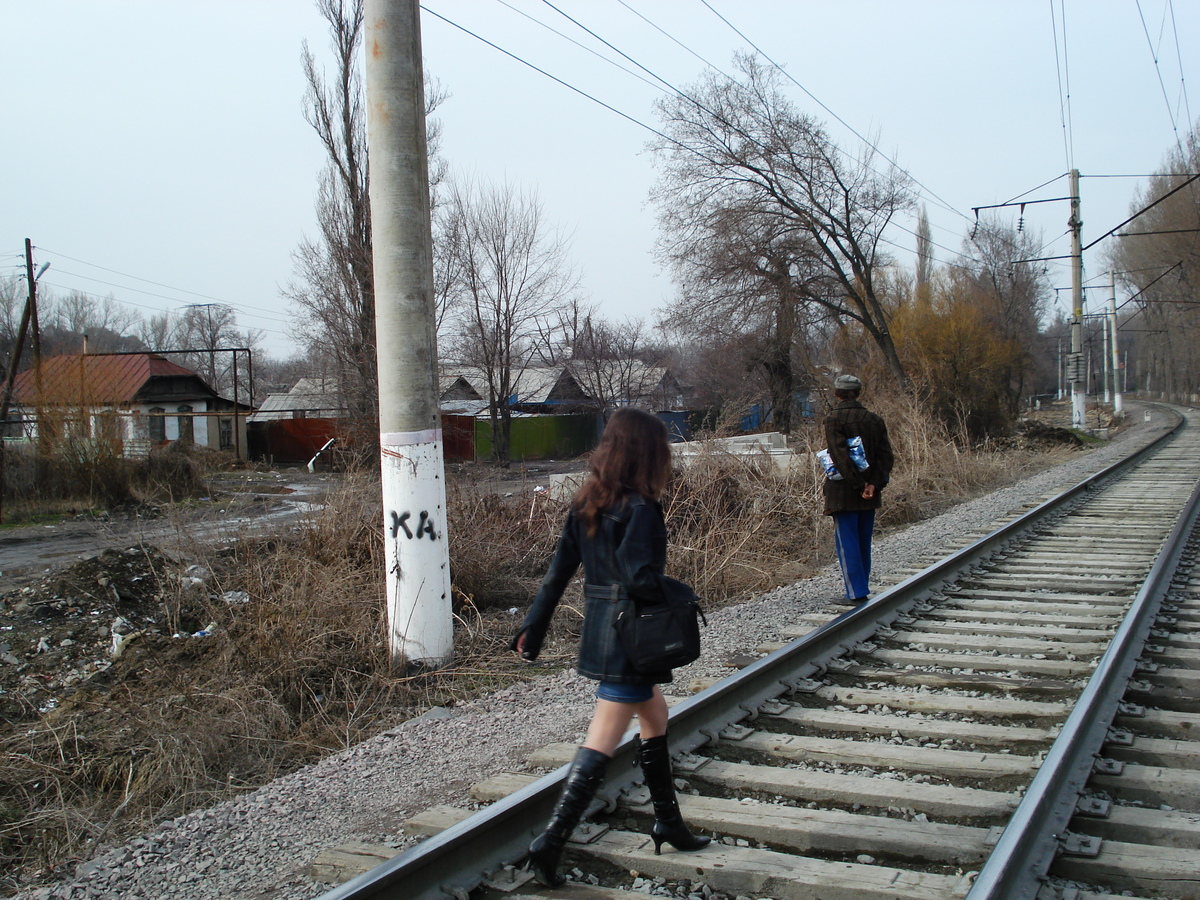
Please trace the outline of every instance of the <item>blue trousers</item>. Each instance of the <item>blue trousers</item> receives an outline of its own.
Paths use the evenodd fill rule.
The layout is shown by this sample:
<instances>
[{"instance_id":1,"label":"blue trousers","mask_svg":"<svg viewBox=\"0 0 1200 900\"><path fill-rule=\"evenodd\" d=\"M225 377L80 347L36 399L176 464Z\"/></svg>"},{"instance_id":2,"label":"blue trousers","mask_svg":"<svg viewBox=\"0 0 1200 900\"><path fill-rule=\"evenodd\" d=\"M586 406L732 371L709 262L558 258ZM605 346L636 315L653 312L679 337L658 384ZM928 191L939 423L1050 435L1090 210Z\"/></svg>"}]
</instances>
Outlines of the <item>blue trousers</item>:
<instances>
[{"instance_id":1,"label":"blue trousers","mask_svg":"<svg viewBox=\"0 0 1200 900\"><path fill-rule=\"evenodd\" d=\"M836 550L844 581L847 599L853 600L866 597L869 592L869 580L871 565L871 548L875 510L837 512L833 514Z\"/></svg>"}]
</instances>

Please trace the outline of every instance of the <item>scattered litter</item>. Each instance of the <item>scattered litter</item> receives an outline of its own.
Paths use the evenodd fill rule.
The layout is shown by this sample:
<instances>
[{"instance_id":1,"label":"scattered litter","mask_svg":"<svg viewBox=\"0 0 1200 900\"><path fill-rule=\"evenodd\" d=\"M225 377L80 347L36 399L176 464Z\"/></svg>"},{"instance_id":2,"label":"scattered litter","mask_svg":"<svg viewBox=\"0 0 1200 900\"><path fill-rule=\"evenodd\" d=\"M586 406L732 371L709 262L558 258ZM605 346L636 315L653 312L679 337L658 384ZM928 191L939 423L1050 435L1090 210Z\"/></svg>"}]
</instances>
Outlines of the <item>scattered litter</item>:
<instances>
[{"instance_id":1,"label":"scattered litter","mask_svg":"<svg viewBox=\"0 0 1200 900\"><path fill-rule=\"evenodd\" d=\"M210 622L207 626L199 631L193 633L191 637L201 638L210 636L217 631L217 624L214 622Z\"/></svg>"},{"instance_id":2,"label":"scattered litter","mask_svg":"<svg viewBox=\"0 0 1200 900\"><path fill-rule=\"evenodd\" d=\"M112 634L112 649L111 656L113 660L119 659L127 645L143 633L140 631L136 631L126 634L121 634L114 631Z\"/></svg>"}]
</instances>

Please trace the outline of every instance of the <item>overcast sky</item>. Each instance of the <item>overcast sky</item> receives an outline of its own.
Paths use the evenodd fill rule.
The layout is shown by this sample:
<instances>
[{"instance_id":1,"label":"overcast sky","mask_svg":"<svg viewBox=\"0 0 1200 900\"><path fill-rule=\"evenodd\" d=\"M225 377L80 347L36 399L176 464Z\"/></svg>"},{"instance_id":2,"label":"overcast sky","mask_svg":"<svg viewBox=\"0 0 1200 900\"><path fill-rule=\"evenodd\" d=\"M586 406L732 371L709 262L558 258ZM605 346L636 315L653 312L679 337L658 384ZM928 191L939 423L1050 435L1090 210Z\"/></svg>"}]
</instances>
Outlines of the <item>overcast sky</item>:
<instances>
[{"instance_id":1,"label":"overcast sky","mask_svg":"<svg viewBox=\"0 0 1200 900\"><path fill-rule=\"evenodd\" d=\"M975 206L1066 195L1065 177L1035 191L1073 166L1081 170L1085 245L1124 220L1139 178L1153 171L1200 111L1196 38L1200 33L1200 4L1190 0L840 0L555 0L554 4L645 68L623 59L542 0L426 0L422 21L426 68L451 95L439 110L451 172L538 191L549 219L567 234L586 295L612 317L650 316L674 291L654 262L655 215L646 198L656 173L646 147L660 91L646 70L678 88L696 81L707 62L729 72L732 55L752 42L803 87L787 82L792 99L851 151L865 134L922 184L940 262L959 250ZM291 254L302 235L314 233L313 198L323 153L302 116L301 42L328 61L325 27L309 0L0 0L0 81L5 87L0 234L0 272L23 271L23 239L32 238L38 261L53 264L40 283L59 293L74 288L129 303L146 315L199 302L225 302L237 309L239 326L264 330L266 350L279 357L293 352L282 288L292 276ZM1025 227L1042 231L1055 256L1067 253L1067 203L1028 206ZM626 119L431 14L438 14L620 111ZM1087 276L1106 283L1100 245L1086 257ZM537 23L541 22L637 74L624 72ZM907 249L914 243L907 220L889 238ZM1069 287L1069 269L1052 263L1055 286Z\"/></svg>"}]
</instances>

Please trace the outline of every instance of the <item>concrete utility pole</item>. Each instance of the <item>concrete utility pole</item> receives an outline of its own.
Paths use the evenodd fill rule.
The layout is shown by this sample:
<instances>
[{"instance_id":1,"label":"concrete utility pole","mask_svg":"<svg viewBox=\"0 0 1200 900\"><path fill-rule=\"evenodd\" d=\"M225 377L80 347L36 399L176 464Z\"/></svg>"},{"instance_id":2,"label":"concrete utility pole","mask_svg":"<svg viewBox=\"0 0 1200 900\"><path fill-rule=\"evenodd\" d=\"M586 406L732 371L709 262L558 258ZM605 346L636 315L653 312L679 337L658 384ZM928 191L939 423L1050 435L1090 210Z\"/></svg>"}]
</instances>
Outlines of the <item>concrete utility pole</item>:
<instances>
[{"instance_id":1,"label":"concrete utility pole","mask_svg":"<svg viewBox=\"0 0 1200 900\"><path fill-rule=\"evenodd\" d=\"M1114 418L1119 419L1123 418L1123 407L1121 389L1118 385L1118 374L1120 370L1120 364L1118 346L1118 324L1115 294L1115 273L1110 271L1110 297L1109 324L1111 339L1112 386L1113 394L1113 410Z\"/></svg>"},{"instance_id":2,"label":"concrete utility pole","mask_svg":"<svg viewBox=\"0 0 1200 900\"><path fill-rule=\"evenodd\" d=\"M1111 363L1111 355L1109 343L1109 331L1107 314L1100 314L1100 322L1102 338L1102 351L1101 370L1103 383L1102 389L1103 403L1111 403L1110 387Z\"/></svg>"},{"instance_id":3,"label":"concrete utility pole","mask_svg":"<svg viewBox=\"0 0 1200 900\"><path fill-rule=\"evenodd\" d=\"M379 385L380 433L388 623L392 658L395 663L442 664L453 658L453 639L442 435L437 404L437 361L423 71L418 0L366 0L364 22L365 73Z\"/></svg>"},{"instance_id":4,"label":"concrete utility pole","mask_svg":"<svg viewBox=\"0 0 1200 900\"><path fill-rule=\"evenodd\" d=\"M1060 336L1057 342L1057 387L1056 400L1061 401L1065 395L1064 388L1064 375L1062 345L1062 340Z\"/></svg>"},{"instance_id":5,"label":"concrete utility pole","mask_svg":"<svg viewBox=\"0 0 1200 900\"><path fill-rule=\"evenodd\" d=\"M1072 250L1072 292L1073 314L1071 329L1071 351L1068 361L1068 378L1072 386L1072 423L1075 428L1085 428L1086 396L1083 381L1082 325L1083 317L1082 266L1081 231L1082 223L1080 212L1079 173L1077 169L1071 169L1070 176L1071 215L1068 224L1071 232Z\"/></svg>"}]
</instances>

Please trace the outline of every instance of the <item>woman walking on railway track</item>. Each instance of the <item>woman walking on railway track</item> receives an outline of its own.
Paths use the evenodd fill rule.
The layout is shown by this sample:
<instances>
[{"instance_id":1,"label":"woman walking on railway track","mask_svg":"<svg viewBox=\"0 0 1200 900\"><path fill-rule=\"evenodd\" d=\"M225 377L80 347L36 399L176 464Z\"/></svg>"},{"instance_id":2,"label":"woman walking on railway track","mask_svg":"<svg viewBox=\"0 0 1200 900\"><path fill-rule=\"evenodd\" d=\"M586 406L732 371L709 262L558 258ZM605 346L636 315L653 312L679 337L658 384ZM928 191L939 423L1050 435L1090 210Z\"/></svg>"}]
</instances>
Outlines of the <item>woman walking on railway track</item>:
<instances>
[{"instance_id":1,"label":"woman walking on railway track","mask_svg":"<svg viewBox=\"0 0 1200 900\"><path fill-rule=\"evenodd\" d=\"M674 791L667 735L668 709L658 684L671 681L670 670L647 674L637 670L620 645L614 627L617 617L637 599L659 600L666 559L667 534L659 500L672 472L667 430L659 418L640 410L624 408L614 412L589 463L589 475L574 498L549 569L511 647L527 660L536 659L553 613L565 589L582 562L585 575L585 614L576 669L581 675L598 681L597 703L583 746L578 750L546 830L531 843L528 861L539 879L551 888L565 881L556 869L564 847L598 789L610 759L636 714L640 736L637 758L652 799L655 821L650 834L658 854L664 841L679 850L699 850L711 840L691 833L682 818Z\"/></svg>"}]
</instances>

